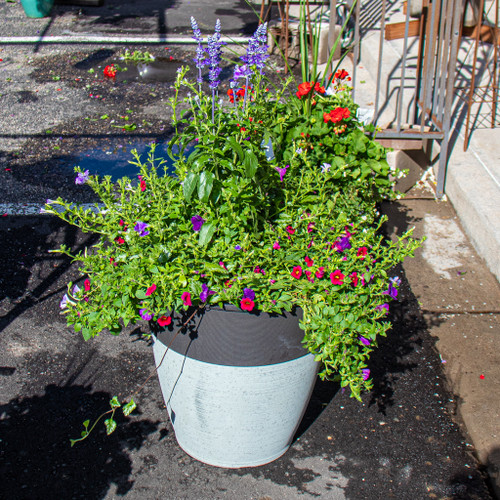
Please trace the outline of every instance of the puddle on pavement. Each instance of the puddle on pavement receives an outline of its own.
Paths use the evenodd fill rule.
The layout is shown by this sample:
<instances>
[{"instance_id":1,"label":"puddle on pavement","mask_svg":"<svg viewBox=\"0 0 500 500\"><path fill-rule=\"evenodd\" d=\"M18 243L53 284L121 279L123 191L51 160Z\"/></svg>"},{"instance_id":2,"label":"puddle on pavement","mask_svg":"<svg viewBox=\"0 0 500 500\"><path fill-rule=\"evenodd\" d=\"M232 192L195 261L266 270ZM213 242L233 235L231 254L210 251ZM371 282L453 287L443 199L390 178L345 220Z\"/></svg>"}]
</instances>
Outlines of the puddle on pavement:
<instances>
[{"instance_id":1,"label":"puddle on pavement","mask_svg":"<svg viewBox=\"0 0 500 500\"><path fill-rule=\"evenodd\" d=\"M72 170L76 166L80 166L83 171L88 170L91 175L98 175L101 177L107 175L111 176L113 183L123 177L136 178L139 173L139 167L130 163L135 160L131 153L133 149L136 149L141 158L141 161L145 162L149 153L151 145L153 141L127 139L120 142L106 140L104 144L98 144L94 147L80 151L76 151L72 154L70 159L60 160L60 163ZM168 141L157 141L154 155L157 160L155 163L157 166L159 175L163 175L164 168L167 168L167 175L174 175L173 160L167 155ZM161 166L160 163L163 158L165 161Z\"/></svg>"},{"instance_id":2,"label":"puddle on pavement","mask_svg":"<svg viewBox=\"0 0 500 500\"><path fill-rule=\"evenodd\" d=\"M146 63L126 63L120 60L117 64L121 67L127 68L126 71L117 71L115 79L117 82L126 81L164 82L171 83L173 84L176 78L178 68L179 68L184 64L180 61L163 58L158 58L153 61Z\"/></svg>"},{"instance_id":3,"label":"puddle on pavement","mask_svg":"<svg viewBox=\"0 0 500 500\"><path fill-rule=\"evenodd\" d=\"M114 64L118 69L114 78L115 82L151 82L174 83L178 69L187 63L179 60L163 57L159 57L152 61L146 63L142 62L125 61L120 59L104 64L103 59L113 54L105 51L101 54L93 54L85 59L75 64L75 68L83 70L88 70L93 69L97 75L103 75L104 68L108 65Z\"/></svg>"}]
</instances>

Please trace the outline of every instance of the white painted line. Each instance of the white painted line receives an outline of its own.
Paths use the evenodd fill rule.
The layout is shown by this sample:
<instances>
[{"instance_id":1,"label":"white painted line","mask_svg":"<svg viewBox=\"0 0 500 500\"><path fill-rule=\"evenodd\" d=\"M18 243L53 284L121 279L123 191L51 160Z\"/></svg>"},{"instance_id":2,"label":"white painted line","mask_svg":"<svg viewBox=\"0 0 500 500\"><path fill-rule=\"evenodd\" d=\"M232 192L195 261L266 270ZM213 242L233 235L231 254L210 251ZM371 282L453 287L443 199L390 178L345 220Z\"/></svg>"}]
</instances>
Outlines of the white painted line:
<instances>
[{"instance_id":1,"label":"white painted line","mask_svg":"<svg viewBox=\"0 0 500 500\"><path fill-rule=\"evenodd\" d=\"M46 215L47 213L44 209L45 204L35 203L0 203L0 216L11 215ZM96 210L96 205L89 203L83 203L85 204L77 205L85 209L89 209ZM54 205L53 207L57 212L58 208L62 208L58 205Z\"/></svg>"},{"instance_id":2,"label":"white painted line","mask_svg":"<svg viewBox=\"0 0 500 500\"><path fill-rule=\"evenodd\" d=\"M178 36L174 37L168 36L127 36L123 37L115 36L101 36L68 34L60 36L61 35L38 37L34 36L16 37L0 37L0 43L5 44L33 44L37 43L41 44L60 43L86 43L99 45L106 44L130 44L139 43L178 44L198 44L191 36ZM220 39L227 44L236 44L247 43L251 37L237 36L232 37L224 36Z\"/></svg>"}]
</instances>

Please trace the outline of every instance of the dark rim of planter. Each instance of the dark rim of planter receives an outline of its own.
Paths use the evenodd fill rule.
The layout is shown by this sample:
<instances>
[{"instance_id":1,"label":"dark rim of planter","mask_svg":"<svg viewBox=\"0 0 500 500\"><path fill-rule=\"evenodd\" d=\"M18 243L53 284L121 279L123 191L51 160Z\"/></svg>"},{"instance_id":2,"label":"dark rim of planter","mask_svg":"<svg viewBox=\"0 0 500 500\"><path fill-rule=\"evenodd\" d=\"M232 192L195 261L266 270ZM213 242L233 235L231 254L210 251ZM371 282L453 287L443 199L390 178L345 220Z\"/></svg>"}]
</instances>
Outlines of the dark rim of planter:
<instances>
[{"instance_id":1,"label":"dark rim of planter","mask_svg":"<svg viewBox=\"0 0 500 500\"><path fill-rule=\"evenodd\" d=\"M270 314L259 311L249 313L231 305L227 305L222 308L210 306L199 310L183 330L172 340L181 325L196 311L192 308L172 315L172 322L168 327L162 328L155 322L150 322L151 331L159 341L172 350L180 354L196 360L216 364L232 366L262 366L285 362L307 355L308 351L302 345L304 333L299 326L299 322L302 318L302 310L298 308L292 311L279 314Z\"/></svg>"}]
</instances>

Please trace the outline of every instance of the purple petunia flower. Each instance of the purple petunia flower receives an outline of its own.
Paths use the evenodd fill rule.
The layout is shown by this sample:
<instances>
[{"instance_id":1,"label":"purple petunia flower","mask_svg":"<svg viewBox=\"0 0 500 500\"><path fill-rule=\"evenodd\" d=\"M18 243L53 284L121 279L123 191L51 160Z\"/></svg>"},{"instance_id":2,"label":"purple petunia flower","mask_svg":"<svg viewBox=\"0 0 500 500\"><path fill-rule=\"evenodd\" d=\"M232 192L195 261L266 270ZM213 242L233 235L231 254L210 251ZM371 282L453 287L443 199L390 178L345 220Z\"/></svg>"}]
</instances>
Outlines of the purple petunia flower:
<instances>
[{"instance_id":1,"label":"purple petunia flower","mask_svg":"<svg viewBox=\"0 0 500 500\"><path fill-rule=\"evenodd\" d=\"M255 300L255 293L253 289L249 288L244 288L243 293L243 299L249 299L253 301Z\"/></svg>"},{"instance_id":2,"label":"purple petunia flower","mask_svg":"<svg viewBox=\"0 0 500 500\"><path fill-rule=\"evenodd\" d=\"M205 302L207 301L209 295L211 295L215 294L215 291L211 290L209 290L209 288L204 282L202 285L202 291L200 294L200 301L204 303Z\"/></svg>"},{"instance_id":3,"label":"purple petunia flower","mask_svg":"<svg viewBox=\"0 0 500 500\"><path fill-rule=\"evenodd\" d=\"M385 310L385 313L388 314L389 312L389 305L385 303L380 305L379 305L374 309L381 310Z\"/></svg>"},{"instance_id":4,"label":"purple petunia flower","mask_svg":"<svg viewBox=\"0 0 500 500\"><path fill-rule=\"evenodd\" d=\"M153 317L153 313L150 311L144 308L139 310L139 314L142 319L146 321L150 321Z\"/></svg>"},{"instance_id":5,"label":"purple petunia flower","mask_svg":"<svg viewBox=\"0 0 500 500\"><path fill-rule=\"evenodd\" d=\"M335 247L337 251L342 252L345 250L352 248L348 236L344 236L340 238L334 243L334 247Z\"/></svg>"},{"instance_id":6,"label":"purple petunia flower","mask_svg":"<svg viewBox=\"0 0 500 500\"><path fill-rule=\"evenodd\" d=\"M134 230L139 233L139 237L143 237L149 234L149 231L147 230L148 224L140 221L137 221L136 225L134 226Z\"/></svg>"},{"instance_id":7,"label":"purple petunia flower","mask_svg":"<svg viewBox=\"0 0 500 500\"><path fill-rule=\"evenodd\" d=\"M285 165L287 166L283 168L277 167L275 167L275 170L279 173L280 177L280 181L283 182L286 172L289 167L289 165Z\"/></svg>"},{"instance_id":8,"label":"purple petunia flower","mask_svg":"<svg viewBox=\"0 0 500 500\"><path fill-rule=\"evenodd\" d=\"M239 251L240 250L242 249L241 245L237 244L239 245L235 245L234 248L234 249Z\"/></svg>"},{"instance_id":9,"label":"purple petunia flower","mask_svg":"<svg viewBox=\"0 0 500 500\"><path fill-rule=\"evenodd\" d=\"M69 299L68 298L67 294L64 294L64 295L61 300L59 305L60 309L64 309L67 308L67 304Z\"/></svg>"},{"instance_id":10,"label":"purple petunia flower","mask_svg":"<svg viewBox=\"0 0 500 500\"><path fill-rule=\"evenodd\" d=\"M77 284L75 284L72 290L72 292L75 296L80 290L80 289Z\"/></svg>"},{"instance_id":11,"label":"purple petunia flower","mask_svg":"<svg viewBox=\"0 0 500 500\"><path fill-rule=\"evenodd\" d=\"M389 287L388 290L383 292L383 294L389 295L392 299L397 299L398 294L398 290L391 284L393 283L389 283Z\"/></svg>"},{"instance_id":12,"label":"purple petunia flower","mask_svg":"<svg viewBox=\"0 0 500 500\"><path fill-rule=\"evenodd\" d=\"M365 382L369 377L370 375L370 369L362 369L362 377Z\"/></svg>"},{"instance_id":13,"label":"purple petunia flower","mask_svg":"<svg viewBox=\"0 0 500 500\"><path fill-rule=\"evenodd\" d=\"M370 346L371 342L370 340L362 336L359 336L358 338L361 343L366 346Z\"/></svg>"},{"instance_id":14,"label":"purple petunia flower","mask_svg":"<svg viewBox=\"0 0 500 500\"><path fill-rule=\"evenodd\" d=\"M199 232L201 229L202 225L206 222L201 216L197 215L196 215L192 217L191 220L193 227L193 231L195 232Z\"/></svg>"},{"instance_id":15,"label":"purple petunia flower","mask_svg":"<svg viewBox=\"0 0 500 500\"><path fill-rule=\"evenodd\" d=\"M401 283L401 278L397 276L389 279L389 280L393 285L394 287L398 287Z\"/></svg>"},{"instance_id":16,"label":"purple petunia flower","mask_svg":"<svg viewBox=\"0 0 500 500\"><path fill-rule=\"evenodd\" d=\"M330 169L332 164L326 163L326 162L321 165L321 171L324 173L328 172Z\"/></svg>"},{"instance_id":17,"label":"purple petunia flower","mask_svg":"<svg viewBox=\"0 0 500 500\"><path fill-rule=\"evenodd\" d=\"M82 172L78 173L78 174L75 180L75 184L80 185L84 184L88 181L89 177L89 170L85 170L82 174Z\"/></svg>"}]
</instances>

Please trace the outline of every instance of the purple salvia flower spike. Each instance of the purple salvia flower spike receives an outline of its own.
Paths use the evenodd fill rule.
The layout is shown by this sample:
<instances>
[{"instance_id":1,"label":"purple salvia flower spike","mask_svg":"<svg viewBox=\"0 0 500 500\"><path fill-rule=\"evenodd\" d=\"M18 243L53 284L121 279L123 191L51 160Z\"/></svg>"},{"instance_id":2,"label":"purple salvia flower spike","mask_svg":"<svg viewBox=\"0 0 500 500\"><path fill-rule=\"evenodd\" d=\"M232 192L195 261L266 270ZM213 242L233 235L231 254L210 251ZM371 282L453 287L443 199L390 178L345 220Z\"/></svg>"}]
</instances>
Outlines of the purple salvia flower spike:
<instances>
[{"instance_id":1,"label":"purple salvia flower spike","mask_svg":"<svg viewBox=\"0 0 500 500\"><path fill-rule=\"evenodd\" d=\"M196 51L196 56L193 60L198 68L198 76L197 81L200 86L203 81L201 72L203 67L207 65L207 61L205 51L202 46L202 39L201 32L194 17L191 17L191 25L193 32L193 37L198 43Z\"/></svg>"}]
</instances>

